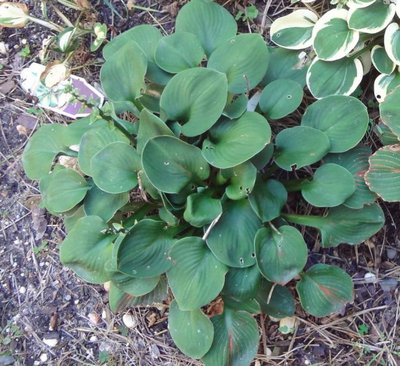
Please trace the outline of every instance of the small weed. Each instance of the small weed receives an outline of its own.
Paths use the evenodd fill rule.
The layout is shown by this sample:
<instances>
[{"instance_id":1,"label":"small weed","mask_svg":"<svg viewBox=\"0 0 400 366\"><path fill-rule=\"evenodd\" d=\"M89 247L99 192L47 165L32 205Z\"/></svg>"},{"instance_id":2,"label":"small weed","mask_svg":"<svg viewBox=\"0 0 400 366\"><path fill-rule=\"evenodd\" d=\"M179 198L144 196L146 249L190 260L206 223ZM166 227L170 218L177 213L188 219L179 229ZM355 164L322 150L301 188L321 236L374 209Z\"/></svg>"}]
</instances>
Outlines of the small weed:
<instances>
[{"instance_id":1,"label":"small weed","mask_svg":"<svg viewBox=\"0 0 400 366\"><path fill-rule=\"evenodd\" d=\"M100 351L99 354L99 362L102 364L107 363L109 360L109 355L107 351Z\"/></svg>"},{"instance_id":2,"label":"small weed","mask_svg":"<svg viewBox=\"0 0 400 366\"><path fill-rule=\"evenodd\" d=\"M26 58L30 56L31 55L31 51L29 45L25 45L21 50L19 53L20 56L24 58Z\"/></svg>"},{"instance_id":3,"label":"small weed","mask_svg":"<svg viewBox=\"0 0 400 366\"><path fill-rule=\"evenodd\" d=\"M46 241L42 241L40 245L36 247L33 248L33 251L35 255L37 255L41 253L46 250L47 250L48 242Z\"/></svg>"},{"instance_id":4,"label":"small weed","mask_svg":"<svg viewBox=\"0 0 400 366\"><path fill-rule=\"evenodd\" d=\"M360 336L364 336L368 334L369 332L369 328L367 324L363 323L358 326L358 332Z\"/></svg>"},{"instance_id":5,"label":"small weed","mask_svg":"<svg viewBox=\"0 0 400 366\"><path fill-rule=\"evenodd\" d=\"M242 10L238 12L235 18L237 21L240 20L244 22L253 20L257 17L259 12L257 8L253 5L248 5L242 12Z\"/></svg>"}]
</instances>

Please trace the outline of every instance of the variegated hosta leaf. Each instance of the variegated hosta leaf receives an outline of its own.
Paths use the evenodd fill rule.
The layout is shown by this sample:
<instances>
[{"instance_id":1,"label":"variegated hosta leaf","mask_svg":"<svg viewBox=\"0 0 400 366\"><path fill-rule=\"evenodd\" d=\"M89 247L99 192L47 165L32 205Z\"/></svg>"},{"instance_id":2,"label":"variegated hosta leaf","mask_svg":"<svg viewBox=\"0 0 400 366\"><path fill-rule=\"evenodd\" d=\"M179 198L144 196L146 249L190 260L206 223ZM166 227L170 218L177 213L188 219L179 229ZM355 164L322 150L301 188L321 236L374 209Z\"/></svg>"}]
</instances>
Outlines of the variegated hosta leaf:
<instances>
[{"instance_id":1,"label":"variegated hosta leaf","mask_svg":"<svg viewBox=\"0 0 400 366\"><path fill-rule=\"evenodd\" d=\"M322 16L315 25L312 33L313 45L315 51L320 60L331 61L338 60L348 55L352 49L356 46L359 40L359 32L349 29L347 22L348 15L348 11L344 9L333 9Z\"/></svg>"},{"instance_id":2,"label":"variegated hosta leaf","mask_svg":"<svg viewBox=\"0 0 400 366\"><path fill-rule=\"evenodd\" d=\"M375 80L374 85L374 91L375 97L379 103L381 103L385 100L386 96L386 95L390 93L400 85L400 74L399 72L395 72L391 74L390 75L382 74L378 76Z\"/></svg>"},{"instance_id":3,"label":"variegated hosta leaf","mask_svg":"<svg viewBox=\"0 0 400 366\"><path fill-rule=\"evenodd\" d=\"M28 23L29 19L28 9L26 5L21 3L3 2L5 3L0 4L0 26L4 27L15 28L22 28Z\"/></svg>"},{"instance_id":4,"label":"variegated hosta leaf","mask_svg":"<svg viewBox=\"0 0 400 366\"><path fill-rule=\"evenodd\" d=\"M315 23L318 19L318 16L310 10L303 9L301 10L297 10L286 16L279 18L272 23L270 30L271 40L276 44L281 47L295 50L308 48L312 43L312 31Z\"/></svg>"},{"instance_id":5,"label":"variegated hosta leaf","mask_svg":"<svg viewBox=\"0 0 400 366\"><path fill-rule=\"evenodd\" d=\"M331 62L323 61L316 57L308 69L307 76L307 85L310 91L315 98L320 99L332 95L351 95L360 83L363 77L363 65L359 59L346 58Z\"/></svg>"},{"instance_id":6,"label":"variegated hosta leaf","mask_svg":"<svg viewBox=\"0 0 400 366\"><path fill-rule=\"evenodd\" d=\"M384 40L384 45L388 56L395 64L400 66L400 26L396 23L392 23L385 29Z\"/></svg>"},{"instance_id":7,"label":"variegated hosta leaf","mask_svg":"<svg viewBox=\"0 0 400 366\"><path fill-rule=\"evenodd\" d=\"M367 50L358 57L358 58L362 64L363 68L363 76L367 75L370 71L372 66L371 56L371 52L368 50Z\"/></svg>"},{"instance_id":8,"label":"variegated hosta leaf","mask_svg":"<svg viewBox=\"0 0 400 366\"><path fill-rule=\"evenodd\" d=\"M382 121L385 124L400 138L400 102L399 104L400 96L400 88L395 88L391 93L386 96L385 100L381 103L379 108Z\"/></svg>"},{"instance_id":9,"label":"variegated hosta leaf","mask_svg":"<svg viewBox=\"0 0 400 366\"><path fill-rule=\"evenodd\" d=\"M374 3L377 0L348 0L346 4L349 8L361 8L366 7Z\"/></svg>"},{"instance_id":10,"label":"variegated hosta leaf","mask_svg":"<svg viewBox=\"0 0 400 366\"><path fill-rule=\"evenodd\" d=\"M385 48L379 45L377 45L372 48L371 53L371 60L374 66L380 73L385 74L391 74L394 70L396 65L393 62L389 57L386 52Z\"/></svg>"},{"instance_id":11,"label":"variegated hosta leaf","mask_svg":"<svg viewBox=\"0 0 400 366\"><path fill-rule=\"evenodd\" d=\"M348 23L349 28L365 33L372 34L378 33L387 27L387 26L392 20L395 14L395 4L389 2L385 0L377 0L370 5L366 7L360 8L351 8L349 12Z\"/></svg>"}]
</instances>

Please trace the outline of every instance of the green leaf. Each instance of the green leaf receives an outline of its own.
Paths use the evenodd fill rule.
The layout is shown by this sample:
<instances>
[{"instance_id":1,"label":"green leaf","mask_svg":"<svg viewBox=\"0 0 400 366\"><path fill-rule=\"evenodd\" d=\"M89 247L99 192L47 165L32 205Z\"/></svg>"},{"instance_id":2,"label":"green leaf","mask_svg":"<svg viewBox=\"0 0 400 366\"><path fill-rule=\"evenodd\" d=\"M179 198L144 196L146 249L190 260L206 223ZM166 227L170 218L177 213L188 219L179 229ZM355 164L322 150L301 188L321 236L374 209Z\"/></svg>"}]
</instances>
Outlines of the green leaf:
<instances>
[{"instance_id":1,"label":"green leaf","mask_svg":"<svg viewBox=\"0 0 400 366\"><path fill-rule=\"evenodd\" d=\"M290 171L293 169L299 169L305 166L313 164L323 158L330 151L330 144L328 136L323 132L315 128L303 126L296 126L298 127L287 128L278 133L276 140L275 160L278 166L285 170Z\"/></svg>"},{"instance_id":2,"label":"green leaf","mask_svg":"<svg viewBox=\"0 0 400 366\"><path fill-rule=\"evenodd\" d=\"M274 145L273 143L269 143L257 154L252 158L250 160L253 165L259 170L262 170L271 160L273 156L274 150Z\"/></svg>"},{"instance_id":3,"label":"green leaf","mask_svg":"<svg viewBox=\"0 0 400 366\"><path fill-rule=\"evenodd\" d=\"M318 20L318 16L312 11L305 9L296 10L287 15L277 19L271 24L270 33L271 41L281 47L295 50L304 49L310 47L312 43L312 32L314 25Z\"/></svg>"},{"instance_id":4,"label":"green leaf","mask_svg":"<svg viewBox=\"0 0 400 366\"><path fill-rule=\"evenodd\" d=\"M260 98L259 105L262 112L265 113L268 118L275 119L280 119L295 111L301 103L303 98L303 88L296 82L289 79L278 79L268 84L263 90Z\"/></svg>"},{"instance_id":5,"label":"green leaf","mask_svg":"<svg viewBox=\"0 0 400 366\"><path fill-rule=\"evenodd\" d=\"M68 234L79 219L86 216L85 212L83 208L83 205L79 205L72 213L70 213L71 211L64 215L64 225L66 229L66 230Z\"/></svg>"},{"instance_id":6,"label":"green leaf","mask_svg":"<svg viewBox=\"0 0 400 366\"><path fill-rule=\"evenodd\" d=\"M369 160L369 168L365 176L366 182L371 190L379 195L384 200L390 202L400 202L400 144L394 145L386 146L380 149L371 156Z\"/></svg>"},{"instance_id":7,"label":"green leaf","mask_svg":"<svg viewBox=\"0 0 400 366\"><path fill-rule=\"evenodd\" d=\"M202 360L206 366L236 366L249 365L255 356L257 352L259 341L259 335L257 323L253 317L249 313L242 311L234 311L229 309L225 309L223 315L214 316L211 320L214 326L214 339L210 351L204 356Z\"/></svg>"},{"instance_id":8,"label":"green leaf","mask_svg":"<svg viewBox=\"0 0 400 366\"><path fill-rule=\"evenodd\" d=\"M198 38L194 34L185 32L180 32L161 38L155 52L155 61L161 68L170 73L177 73L184 70L198 66L201 62L204 56L204 50Z\"/></svg>"},{"instance_id":9,"label":"green leaf","mask_svg":"<svg viewBox=\"0 0 400 366\"><path fill-rule=\"evenodd\" d=\"M171 136L158 136L149 140L143 150L142 157L142 164L145 172L150 181L158 190L168 193L178 193L186 187L190 183L202 185L202 181L208 178L210 171L209 166L202 156L200 149L193 145L191 145Z\"/></svg>"},{"instance_id":10,"label":"green leaf","mask_svg":"<svg viewBox=\"0 0 400 366\"><path fill-rule=\"evenodd\" d=\"M313 316L320 317L326 316L339 311L349 302L353 302L353 283L351 277L338 267L324 264L317 264L301 275L301 280L297 283L296 288L299 295L301 304L304 309Z\"/></svg>"},{"instance_id":11,"label":"green leaf","mask_svg":"<svg viewBox=\"0 0 400 366\"><path fill-rule=\"evenodd\" d=\"M129 140L124 134L114 127L108 126L109 125L91 129L86 132L82 137L79 148L78 157L79 168L87 175L92 176L92 172L91 161L94 155L95 155L101 150L110 144L116 142L120 142L129 143Z\"/></svg>"},{"instance_id":12,"label":"green leaf","mask_svg":"<svg viewBox=\"0 0 400 366\"><path fill-rule=\"evenodd\" d=\"M180 122L182 125L182 134L189 137L197 136L205 132L214 125L222 113L225 107L227 96L227 80L225 75L219 72L213 70L202 68L193 68L181 72L174 76L165 88L161 96L160 103L161 110L166 120Z\"/></svg>"},{"instance_id":13,"label":"green leaf","mask_svg":"<svg viewBox=\"0 0 400 366\"><path fill-rule=\"evenodd\" d=\"M145 87L145 76L147 68L147 60L146 56L138 45L132 42L123 46L116 51L103 65L100 72L100 78L103 90L109 99L116 102L131 102L140 97Z\"/></svg>"},{"instance_id":14,"label":"green leaf","mask_svg":"<svg viewBox=\"0 0 400 366\"><path fill-rule=\"evenodd\" d=\"M287 283L297 276L304 267L307 261L307 246L300 232L292 226L285 225L276 230L269 228L261 228L257 233L255 239L255 245L257 264L262 274L270 281L283 285Z\"/></svg>"},{"instance_id":15,"label":"green leaf","mask_svg":"<svg viewBox=\"0 0 400 366\"><path fill-rule=\"evenodd\" d=\"M240 94L245 93L254 88L263 78L267 70L269 59L269 53L264 40L259 34L242 34L228 40L219 46L210 56L208 62L207 67L221 72L226 74L228 81L228 91L235 94Z\"/></svg>"},{"instance_id":16,"label":"green leaf","mask_svg":"<svg viewBox=\"0 0 400 366\"><path fill-rule=\"evenodd\" d=\"M93 129L110 127L111 129L114 128L110 126L108 121L101 119L97 119L93 121L89 115L88 117L82 118L71 123L62 131L61 136L63 141L66 146L79 145L84 134L90 130Z\"/></svg>"},{"instance_id":17,"label":"green leaf","mask_svg":"<svg viewBox=\"0 0 400 366\"><path fill-rule=\"evenodd\" d=\"M204 356L210 348L212 344L214 336L214 328L211 321L199 308L191 311L184 311L180 310L175 300L170 304L168 320L168 328L174 342L181 351L186 355L193 358L198 359Z\"/></svg>"},{"instance_id":18,"label":"green leaf","mask_svg":"<svg viewBox=\"0 0 400 366\"><path fill-rule=\"evenodd\" d=\"M264 279L262 279L256 295L256 299L260 305L262 312L272 317L277 318L281 318L293 316L295 311L295 303L294 298L292 294L288 288L280 285L276 285Z\"/></svg>"},{"instance_id":19,"label":"green leaf","mask_svg":"<svg viewBox=\"0 0 400 366\"><path fill-rule=\"evenodd\" d=\"M136 278L149 278L158 276L169 270L171 266L171 262L168 257L168 252L174 241L172 238L174 232L167 230L164 222L148 219L144 219L137 223L122 242L119 248L117 256L117 266L119 271Z\"/></svg>"},{"instance_id":20,"label":"green leaf","mask_svg":"<svg viewBox=\"0 0 400 366\"><path fill-rule=\"evenodd\" d=\"M233 96L232 101L226 105L224 111L223 110L223 115L231 119L237 119L241 117L246 111L247 110L248 98L245 94L244 94L237 96Z\"/></svg>"},{"instance_id":21,"label":"green leaf","mask_svg":"<svg viewBox=\"0 0 400 366\"><path fill-rule=\"evenodd\" d=\"M392 131L394 133L400 138L400 126L399 122L400 114L400 105L399 100L400 92L400 88L396 88L394 91L387 95L384 101L380 104L379 108L380 112L380 116L384 124L386 124Z\"/></svg>"},{"instance_id":22,"label":"green leaf","mask_svg":"<svg viewBox=\"0 0 400 366\"><path fill-rule=\"evenodd\" d=\"M311 181L306 181L301 184L301 192L304 199L315 207L333 207L338 206L343 203L354 193L356 188L355 181L352 174L348 170L341 166L333 163L327 163L320 166L314 173L314 175Z\"/></svg>"},{"instance_id":23,"label":"green leaf","mask_svg":"<svg viewBox=\"0 0 400 366\"><path fill-rule=\"evenodd\" d=\"M276 180L270 179L266 181L259 177L253 190L249 197L249 201L253 210L257 215L263 222L267 222L271 221L276 218L280 215L281 210L286 203L287 199L287 192L283 184Z\"/></svg>"},{"instance_id":24,"label":"green leaf","mask_svg":"<svg viewBox=\"0 0 400 366\"><path fill-rule=\"evenodd\" d=\"M106 222L110 221L114 216L117 211L122 207L129 202L129 194L127 193L112 194L104 192L94 184L93 185L86 195L83 205L86 216L98 216L102 218Z\"/></svg>"},{"instance_id":25,"label":"green leaf","mask_svg":"<svg viewBox=\"0 0 400 366\"><path fill-rule=\"evenodd\" d=\"M356 190L343 204L349 208L358 209L362 208L364 205L373 203L376 199L376 195L370 191L364 180L364 176L369 166L368 159L371 154L371 150L369 147L360 145L344 153L338 154L330 154L324 158L325 163L334 163L342 166L348 170L353 176L356 186Z\"/></svg>"},{"instance_id":26,"label":"green leaf","mask_svg":"<svg viewBox=\"0 0 400 366\"><path fill-rule=\"evenodd\" d=\"M379 103L383 103L385 100L387 95L392 93L396 89L400 86L400 72L396 71L388 75L384 74L379 75L375 80L374 85L374 91L375 97Z\"/></svg>"},{"instance_id":27,"label":"green leaf","mask_svg":"<svg viewBox=\"0 0 400 366\"><path fill-rule=\"evenodd\" d=\"M172 263L172 265L167 274L169 284L180 309L185 311L194 310L206 305L216 297L217 297L224 285L225 275L228 270L226 266L219 261L208 248L204 240L198 237L185 237L174 244L169 253Z\"/></svg>"},{"instance_id":28,"label":"green leaf","mask_svg":"<svg viewBox=\"0 0 400 366\"><path fill-rule=\"evenodd\" d=\"M388 56L398 67L400 64L400 28L398 24L394 22L387 26L384 36L384 46Z\"/></svg>"},{"instance_id":29,"label":"green leaf","mask_svg":"<svg viewBox=\"0 0 400 366\"><path fill-rule=\"evenodd\" d=\"M359 244L374 235L383 227L385 220L383 210L376 204L372 204L359 209L351 209L344 206L340 206L330 209L325 217L315 216L289 215L282 215L287 221L298 224L318 228L321 232L321 241L322 247L335 247L342 243L351 244Z\"/></svg>"},{"instance_id":30,"label":"green leaf","mask_svg":"<svg viewBox=\"0 0 400 366\"><path fill-rule=\"evenodd\" d=\"M257 170L252 163L248 161L235 167L221 171L222 176L227 179L231 182L226 187L225 193L228 198L232 200L237 200L242 199L246 197L250 194L253 189L254 185L256 181L257 174Z\"/></svg>"},{"instance_id":31,"label":"green leaf","mask_svg":"<svg viewBox=\"0 0 400 366\"><path fill-rule=\"evenodd\" d=\"M147 294L154 290L158 284L160 279L159 277L145 278L135 278L119 272L112 273L111 279L113 283L119 289L124 292L132 296L142 296Z\"/></svg>"},{"instance_id":32,"label":"green leaf","mask_svg":"<svg viewBox=\"0 0 400 366\"><path fill-rule=\"evenodd\" d=\"M68 148L63 141L62 137L64 133L66 133L67 128L64 126L56 124L50 124L40 127L38 130L28 141L23 153L22 158L23 167L28 178L38 180L42 179L49 174L55 158L59 154L68 150Z\"/></svg>"},{"instance_id":33,"label":"green leaf","mask_svg":"<svg viewBox=\"0 0 400 366\"><path fill-rule=\"evenodd\" d=\"M378 137L382 145L387 146L385 145L390 145L399 144L400 140L386 125L382 123L379 123L375 125L374 131L375 133Z\"/></svg>"},{"instance_id":34,"label":"green leaf","mask_svg":"<svg viewBox=\"0 0 400 366\"><path fill-rule=\"evenodd\" d=\"M316 23L313 30L313 47L316 54L320 60L331 61L339 60L348 55L357 44L359 40L359 32L349 28L347 21L349 11L342 8L343 9L333 9L324 14Z\"/></svg>"},{"instance_id":35,"label":"green leaf","mask_svg":"<svg viewBox=\"0 0 400 366\"><path fill-rule=\"evenodd\" d=\"M62 264L70 268L80 277L88 282L98 284L104 283L110 279L110 275L105 269L105 265L112 255L113 243L115 236L104 233L108 228L101 218L96 216L87 216L78 220L60 246L60 257Z\"/></svg>"},{"instance_id":36,"label":"green leaf","mask_svg":"<svg viewBox=\"0 0 400 366\"><path fill-rule=\"evenodd\" d=\"M41 190L43 197L44 204L48 210L57 213L67 212L76 206L80 202L81 202L90 188L85 179L77 172L71 169L61 169L54 172L49 175L45 186L41 185Z\"/></svg>"},{"instance_id":37,"label":"green leaf","mask_svg":"<svg viewBox=\"0 0 400 366\"><path fill-rule=\"evenodd\" d=\"M301 125L315 128L320 130L328 136L331 146L329 152L338 153L347 151L356 146L363 138L369 126L369 117L367 109L363 103L354 97L346 96L329 96L311 104L306 110L302 119Z\"/></svg>"},{"instance_id":38,"label":"green leaf","mask_svg":"<svg viewBox=\"0 0 400 366\"><path fill-rule=\"evenodd\" d=\"M230 268L225 278L225 284L222 293L224 299L225 305L227 302L227 298L234 299L240 302L256 297L261 280L261 274L257 266L253 265L252 267L244 268Z\"/></svg>"},{"instance_id":39,"label":"green leaf","mask_svg":"<svg viewBox=\"0 0 400 366\"><path fill-rule=\"evenodd\" d=\"M206 191L201 192L192 194L187 197L187 202L185 210L183 216L185 220L195 227L202 227L210 223L219 216L222 212L222 208L221 201L218 199L212 198L210 194Z\"/></svg>"},{"instance_id":40,"label":"green leaf","mask_svg":"<svg viewBox=\"0 0 400 366\"><path fill-rule=\"evenodd\" d=\"M174 134L162 120L155 115L150 112L146 109L143 109L140 114L139 125L137 137L137 150L139 154L141 154L145 145L146 145L147 141L154 137L166 135L170 136L174 136Z\"/></svg>"},{"instance_id":41,"label":"green leaf","mask_svg":"<svg viewBox=\"0 0 400 366\"><path fill-rule=\"evenodd\" d=\"M225 169L234 167L252 158L258 153L270 142L271 134L271 130L266 118L255 112L245 112L239 119L235 120L223 119L210 130L210 134L208 139L204 140L202 148L202 152L205 159L212 165L218 168Z\"/></svg>"},{"instance_id":42,"label":"green leaf","mask_svg":"<svg viewBox=\"0 0 400 366\"><path fill-rule=\"evenodd\" d=\"M223 213L220 219L212 229L206 240L209 247L216 257L223 263L231 267L238 267L242 268L251 266L255 264L254 243L254 238L257 231L262 224L252 209L247 199L237 201L226 201L223 205Z\"/></svg>"},{"instance_id":43,"label":"green leaf","mask_svg":"<svg viewBox=\"0 0 400 366\"><path fill-rule=\"evenodd\" d=\"M395 14L396 5L392 3L389 3L383 0L376 0L370 5L366 7L360 8L350 8L348 15L348 24L350 29L356 30L360 32L371 34L375 34L385 29L389 24L392 20Z\"/></svg>"},{"instance_id":44,"label":"green leaf","mask_svg":"<svg viewBox=\"0 0 400 366\"><path fill-rule=\"evenodd\" d=\"M140 157L134 148L128 144L123 142L115 142L108 145L91 158L91 167L93 179L96 185L102 190L108 193L115 194L127 192L137 186L137 172L140 168Z\"/></svg>"},{"instance_id":45,"label":"green leaf","mask_svg":"<svg viewBox=\"0 0 400 366\"><path fill-rule=\"evenodd\" d=\"M192 1L182 7L176 19L175 29L177 33L180 32L190 32L197 36L208 56L221 44L225 41L235 36L237 31L237 26L236 22L230 13L224 8L218 4L209 1L201 0Z\"/></svg>"},{"instance_id":46,"label":"green leaf","mask_svg":"<svg viewBox=\"0 0 400 366\"><path fill-rule=\"evenodd\" d=\"M168 294L168 284L165 276L161 276L160 280L154 290L149 293L142 296L138 296L131 299L129 303L129 307L142 306L154 306L158 304L163 304L163 302L167 300Z\"/></svg>"},{"instance_id":47,"label":"green leaf","mask_svg":"<svg viewBox=\"0 0 400 366\"><path fill-rule=\"evenodd\" d=\"M310 91L315 98L320 99L332 95L351 95L356 89L360 83L363 77L363 65L359 59L347 58L331 62L323 61L316 57L308 69L307 76L307 85Z\"/></svg>"},{"instance_id":48,"label":"green leaf","mask_svg":"<svg viewBox=\"0 0 400 366\"><path fill-rule=\"evenodd\" d=\"M379 45L377 45L372 48L371 53L371 60L375 68L381 73L386 74L390 74L394 71L395 67L395 65L392 61L388 56L385 50L385 48Z\"/></svg>"}]
</instances>

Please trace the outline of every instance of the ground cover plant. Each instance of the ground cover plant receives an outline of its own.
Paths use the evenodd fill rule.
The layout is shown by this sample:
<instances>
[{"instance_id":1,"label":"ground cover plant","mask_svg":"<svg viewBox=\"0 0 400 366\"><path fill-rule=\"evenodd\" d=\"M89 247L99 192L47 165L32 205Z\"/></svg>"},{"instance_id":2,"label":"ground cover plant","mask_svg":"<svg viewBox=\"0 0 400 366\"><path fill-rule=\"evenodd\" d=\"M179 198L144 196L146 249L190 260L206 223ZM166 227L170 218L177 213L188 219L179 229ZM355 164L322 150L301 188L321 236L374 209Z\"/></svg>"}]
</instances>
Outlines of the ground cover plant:
<instances>
[{"instance_id":1,"label":"ground cover plant","mask_svg":"<svg viewBox=\"0 0 400 366\"><path fill-rule=\"evenodd\" d=\"M138 304L149 304L167 299L169 286L174 299L170 305L169 328L176 345L189 356L202 359L206 365L249 364L257 351L259 340L258 330L253 315L262 312L276 318L291 316L295 310L294 294L286 285L295 283L301 306L313 316L324 316L338 311L353 298L351 278L341 268L321 263L307 263L308 247L296 224L319 229L323 248L335 247L341 243L358 244L372 236L384 225L384 215L363 179L371 150L360 144L370 125L366 107L355 96L329 95L310 104L299 119L285 125L278 122L298 109L302 101L307 69L302 52L267 46L258 34L237 34L236 22L225 9L211 2L197 0L185 5L177 16L175 34L163 37L156 28L146 25L136 27L117 37L103 49L105 63L101 71L101 83L110 103L90 117L64 126L51 124L41 127L28 143L23 156L24 167L29 178L39 180L43 206L53 213L64 217L68 234L60 249L61 261L89 283L111 282L110 303L113 311ZM290 197L300 197L315 208L313 216L291 213ZM223 301L223 311L208 319L203 309L217 297ZM139 119L134 123L120 117L122 112L130 112Z\"/></svg>"}]
</instances>

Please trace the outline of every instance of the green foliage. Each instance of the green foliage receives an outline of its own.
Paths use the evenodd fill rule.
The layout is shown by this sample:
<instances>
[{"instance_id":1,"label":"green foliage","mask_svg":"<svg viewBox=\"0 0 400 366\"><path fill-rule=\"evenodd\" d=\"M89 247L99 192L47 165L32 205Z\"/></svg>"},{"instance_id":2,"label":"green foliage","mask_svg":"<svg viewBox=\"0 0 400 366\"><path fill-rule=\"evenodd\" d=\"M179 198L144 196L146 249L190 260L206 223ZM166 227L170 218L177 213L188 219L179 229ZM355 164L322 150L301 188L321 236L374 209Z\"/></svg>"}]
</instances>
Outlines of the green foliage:
<instances>
[{"instance_id":1,"label":"green foliage","mask_svg":"<svg viewBox=\"0 0 400 366\"><path fill-rule=\"evenodd\" d=\"M332 50L318 49L329 61L317 60L308 68L298 50L311 42L315 15L306 11L294 12L271 29L272 37L284 45L291 44L295 50L268 47L259 34L237 34L236 21L222 6L206 0L193 0L183 7L177 18L176 33L164 37L152 26L140 25L118 36L105 47L101 81L110 103L88 119L73 122L67 126L45 125L33 135L24 151L23 164L28 177L39 180L43 204L50 212L64 216L68 234L60 248L61 261L89 283L110 282L109 303L114 312L129 306L155 304L171 297L169 330L178 347L185 353L211 366L248 365L257 351L259 336L254 314L262 312L276 318L291 317L295 311L295 295L287 284L295 283L303 309L316 316L325 316L338 311L353 298L351 278L339 268L320 264L307 268L308 247L297 224L319 229L323 249L343 244L359 244L380 230L385 217L368 188L389 190L376 179L386 163L388 180L398 173L396 155L372 156L367 185L363 180L371 150L359 144L366 134L369 123L366 107L354 97L344 95L327 97L302 107L303 89L306 84L306 73L341 61L358 73L358 59L332 60L332 56L345 52L358 31L348 29ZM381 109L389 125L399 109L388 95ZM324 92L354 84L349 72L333 86L318 85ZM208 318L203 308L216 299L223 304L222 313ZM325 21L333 28L346 26L340 11L338 16ZM311 215L293 214L293 200L301 207L310 206ZM61 156L71 158L75 164L67 168L63 166ZM135 123L124 119L124 112L135 114ZM289 27L297 23L296 33Z\"/></svg>"}]
</instances>

